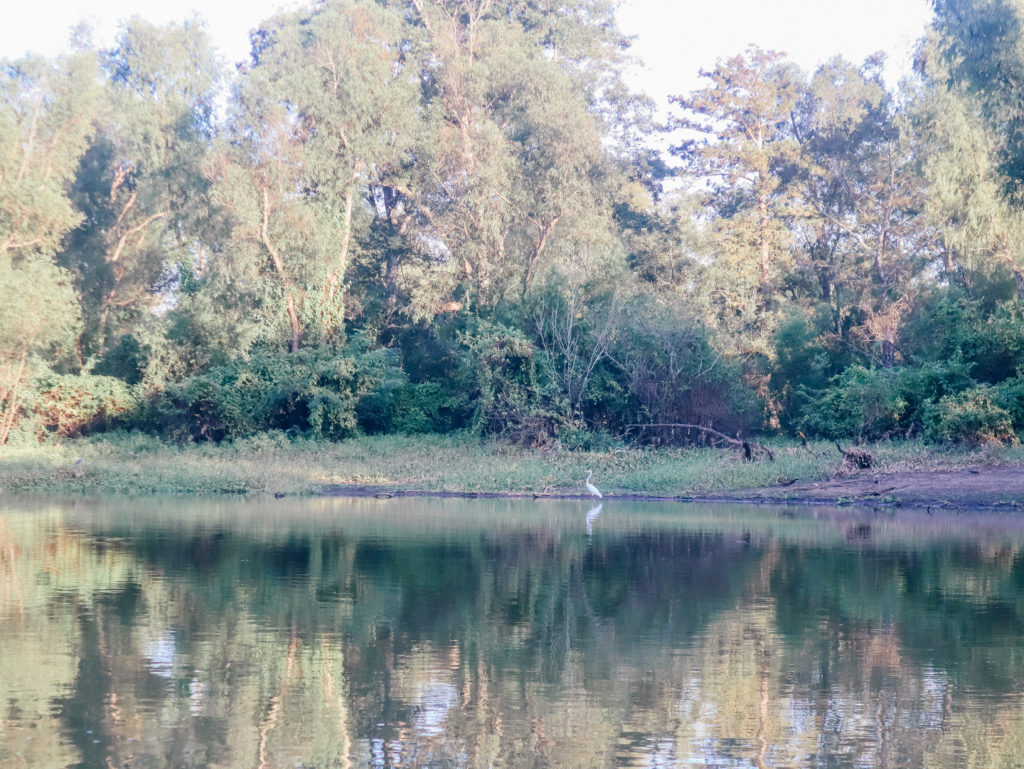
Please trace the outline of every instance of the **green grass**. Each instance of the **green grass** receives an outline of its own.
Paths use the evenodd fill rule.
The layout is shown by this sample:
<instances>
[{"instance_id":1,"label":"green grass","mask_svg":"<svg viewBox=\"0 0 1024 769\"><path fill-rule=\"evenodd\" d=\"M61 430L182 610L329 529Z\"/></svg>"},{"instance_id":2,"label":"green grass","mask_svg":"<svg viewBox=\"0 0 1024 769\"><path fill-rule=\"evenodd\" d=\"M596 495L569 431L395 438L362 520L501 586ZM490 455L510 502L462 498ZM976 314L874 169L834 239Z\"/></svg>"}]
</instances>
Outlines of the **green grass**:
<instances>
[{"instance_id":1,"label":"green grass","mask_svg":"<svg viewBox=\"0 0 1024 769\"><path fill-rule=\"evenodd\" d=\"M743 462L740 453L729 449L619 449L601 452L586 452L526 450L466 435L392 436L362 437L338 443L291 440L275 433L224 445L177 445L139 434L115 434L45 446L5 447L0 455L0 490L65 494L316 494L329 485L378 486L398 490L418 490L438 492L584 493L583 482L589 469L594 470L594 481L605 493L662 496L695 496L775 484L787 480L814 481L834 476L840 469L840 457L831 443L812 443L806 449L790 443L774 443L776 461ZM975 449L939 448L914 441L871 446L879 471L928 470L1024 462L1024 448L992 447Z\"/></svg>"}]
</instances>

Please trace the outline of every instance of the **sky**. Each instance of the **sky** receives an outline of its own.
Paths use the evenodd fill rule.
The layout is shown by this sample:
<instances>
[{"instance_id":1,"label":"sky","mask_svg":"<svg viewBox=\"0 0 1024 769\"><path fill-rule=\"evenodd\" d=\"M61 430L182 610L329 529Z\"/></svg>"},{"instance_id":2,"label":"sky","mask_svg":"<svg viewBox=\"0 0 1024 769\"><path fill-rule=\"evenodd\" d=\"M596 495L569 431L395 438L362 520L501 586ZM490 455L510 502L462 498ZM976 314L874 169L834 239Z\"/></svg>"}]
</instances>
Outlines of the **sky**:
<instances>
[{"instance_id":1,"label":"sky","mask_svg":"<svg viewBox=\"0 0 1024 769\"><path fill-rule=\"evenodd\" d=\"M666 105L668 95L686 93L700 85L699 70L712 68L717 60L740 53L750 44L786 53L808 72L836 54L858 63L877 50L889 53L888 79L892 85L909 67L911 51L930 17L930 0L622 0L619 18L623 31L635 37L634 51L646 64L632 73L631 84ZM96 43L110 44L120 21L137 14L157 24L181 20L199 9L220 52L231 64L247 57L249 30L280 7L292 7L296 0L205 0L146 0L12 0L0 30L0 58L17 58L29 51L53 57L66 47L69 29L81 18L93 22Z\"/></svg>"}]
</instances>

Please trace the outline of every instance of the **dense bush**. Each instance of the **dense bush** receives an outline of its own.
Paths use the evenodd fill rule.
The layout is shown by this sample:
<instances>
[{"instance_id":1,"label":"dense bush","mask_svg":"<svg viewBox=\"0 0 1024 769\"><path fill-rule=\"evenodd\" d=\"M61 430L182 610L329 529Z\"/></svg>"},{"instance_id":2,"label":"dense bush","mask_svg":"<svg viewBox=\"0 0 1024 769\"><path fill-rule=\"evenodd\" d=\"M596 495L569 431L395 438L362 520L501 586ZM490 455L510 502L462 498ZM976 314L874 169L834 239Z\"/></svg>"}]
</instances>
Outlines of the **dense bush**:
<instances>
[{"instance_id":1,"label":"dense bush","mask_svg":"<svg viewBox=\"0 0 1024 769\"><path fill-rule=\"evenodd\" d=\"M931 361L961 360L969 366L971 375L976 381L994 384L1014 374L1018 366L1024 364L1024 302L1016 299L1001 302L990 308L984 302L965 296L955 290L940 291L928 299L908 323L905 332L904 353L911 364L918 365Z\"/></svg>"},{"instance_id":2,"label":"dense bush","mask_svg":"<svg viewBox=\"0 0 1024 769\"><path fill-rule=\"evenodd\" d=\"M725 433L747 432L761 427L761 405L753 389L745 383L742 362L725 355L712 344L707 330L674 306L650 302L638 302L626 308L616 332L610 355L622 374L629 412L621 416L623 430L629 424L689 424L711 427ZM676 442L684 442L700 436L675 428L649 428L641 432L642 438Z\"/></svg>"},{"instance_id":3,"label":"dense bush","mask_svg":"<svg viewBox=\"0 0 1024 769\"><path fill-rule=\"evenodd\" d=\"M465 378L474 385L470 396L475 405L473 425L476 430L503 436L517 443L538 446L548 444L557 434L560 427L565 423L563 406L553 402L558 396L553 387L542 379L538 371L536 345L521 332L498 323L481 321L460 337L466 351L464 361L467 371Z\"/></svg>"},{"instance_id":4,"label":"dense bush","mask_svg":"<svg viewBox=\"0 0 1024 769\"><path fill-rule=\"evenodd\" d=\"M362 398L357 407L358 420L362 429L369 433L398 433L409 434L432 433L447 433L461 428L467 424L472 412L472 406L466 393L456 393L436 382L412 383L406 382L397 387L381 389Z\"/></svg>"},{"instance_id":5,"label":"dense bush","mask_svg":"<svg viewBox=\"0 0 1024 769\"><path fill-rule=\"evenodd\" d=\"M785 319L775 335L775 358L769 378L776 412L781 427L792 430L813 399L812 393L822 390L828 385L829 374L833 374L834 357L822 342L822 332L800 312Z\"/></svg>"},{"instance_id":6,"label":"dense bush","mask_svg":"<svg viewBox=\"0 0 1024 769\"><path fill-rule=\"evenodd\" d=\"M887 369L871 369L858 365L852 366L830 380L829 386L821 391L804 393L807 406L799 427L809 434L832 438L858 437L870 440L897 437L908 437L925 431L939 400L961 393L975 384L968 374L968 365L958 360L945 363L927 363L917 367L903 367Z\"/></svg>"},{"instance_id":7,"label":"dense bush","mask_svg":"<svg viewBox=\"0 0 1024 769\"><path fill-rule=\"evenodd\" d=\"M944 396L928 408L926 415L926 436L932 440L980 444L991 443L1016 443L1010 413L997 403L998 395L991 386L982 384L957 394Z\"/></svg>"},{"instance_id":8,"label":"dense bush","mask_svg":"<svg viewBox=\"0 0 1024 769\"><path fill-rule=\"evenodd\" d=\"M30 419L47 431L65 437L77 436L122 426L135 417L141 402L140 389L128 385L123 380L113 377L88 374L62 375L47 373L37 380Z\"/></svg>"},{"instance_id":9,"label":"dense bush","mask_svg":"<svg viewBox=\"0 0 1024 769\"><path fill-rule=\"evenodd\" d=\"M476 373L465 359L466 349L457 336L461 325L456 321L442 319L431 325L419 324L385 335L386 342L400 355L402 371L406 379L398 386L381 390L361 400L358 410L359 423L364 431L371 433L445 433L470 427L475 405L469 397L476 384Z\"/></svg>"},{"instance_id":10,"label":"dense bush","mask_svg":"<svg viewBox=\"0 0 1024 769\"><path fill-rule=\"evenodd\" d=\"M994 387L995 401L999 406L1006 410L1010 416L1013 429L1018 436L1024 435L1024 373L1019 372L1016 376L1005 380Z\"/></svg>"},{"instance_id":11,"label":"dense bush","mask_svg":"<svg viewBox=\"0 0 1024 769\"><path fill-rule=\"evenodd\" d=\"M809 434L834 438L854 436L872 439L890 436L900 431L906 418L908 404L900 390L896 369L870 369L855 364L832 379L825 390L813 393L804 391L808 405L800 423L801 430Z\"/></svg>"},{"instance_id":12,"label":"dense bush","mask_svg":"<svg viewBox=\"0 0 1024 769\"><path fill-rule=\"evenodd\" d=\"M229 365L219 367L169 387L151 399L145 421L150 428L174 438L217 442L266 430L281 430L290 434L335 440L356 435L360 429L357 416L360 401L405 383L394 355L386 350L369 350L363 345L352 345L352 349L343 353L327 350L306 350L295 353L261 353Z\"/></svg>"}]
</instances>

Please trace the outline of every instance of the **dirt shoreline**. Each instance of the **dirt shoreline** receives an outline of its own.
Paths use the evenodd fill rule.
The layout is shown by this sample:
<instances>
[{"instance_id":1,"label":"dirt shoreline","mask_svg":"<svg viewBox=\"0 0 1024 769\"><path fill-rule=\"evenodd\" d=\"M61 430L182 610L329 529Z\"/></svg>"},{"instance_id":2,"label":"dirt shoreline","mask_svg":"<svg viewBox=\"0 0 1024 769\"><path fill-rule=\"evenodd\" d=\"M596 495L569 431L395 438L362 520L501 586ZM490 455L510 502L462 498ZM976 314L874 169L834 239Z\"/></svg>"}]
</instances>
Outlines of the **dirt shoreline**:
<instances>
[{"instance_id":1,"label":"dirt shoreline","mask_svg":"<svg viewBox=\"0 0 1024 769\"><path fill-rule=\"evenodd\" d=\"M970 509L1024 511L1024 466L992 466L958 470L885 472L866 471L814 482L794 482L784 485L708 493L703 495L677 495L606 493L604 499L663 501L735 502L761 504L855 505L877 507L910 507L941 510ZM460 492L438 492L370 486L330 485L321 490L325 495L387 498L421 496L460 498L557 499L588 498L588 494L572 493Z\"/></svg>"}]
</instances>

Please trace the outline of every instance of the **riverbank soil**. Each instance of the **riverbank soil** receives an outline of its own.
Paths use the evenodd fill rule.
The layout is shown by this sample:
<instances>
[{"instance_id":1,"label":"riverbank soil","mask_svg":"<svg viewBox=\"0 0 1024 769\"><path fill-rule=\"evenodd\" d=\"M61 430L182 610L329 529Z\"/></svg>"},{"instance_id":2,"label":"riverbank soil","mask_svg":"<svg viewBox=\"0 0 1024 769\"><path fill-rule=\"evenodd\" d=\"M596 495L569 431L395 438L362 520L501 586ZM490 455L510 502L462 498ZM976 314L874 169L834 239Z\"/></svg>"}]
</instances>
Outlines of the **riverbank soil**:
<instances>
[{"instance_id":1,"label":"riverbank soil","mask_svg":"<svg viewBox=\"0 0 1024 769\"><path fill-rule=\"evenodd\" d=\"M963 508L1024 510L1024 466L994 466L959 470L894 472L890 473L863 471L820 481L732 491L713 495L714 499L754 502L797 502L821 504L868 504L925 507L949 510Z\"/></svg>"}]
</instances>

